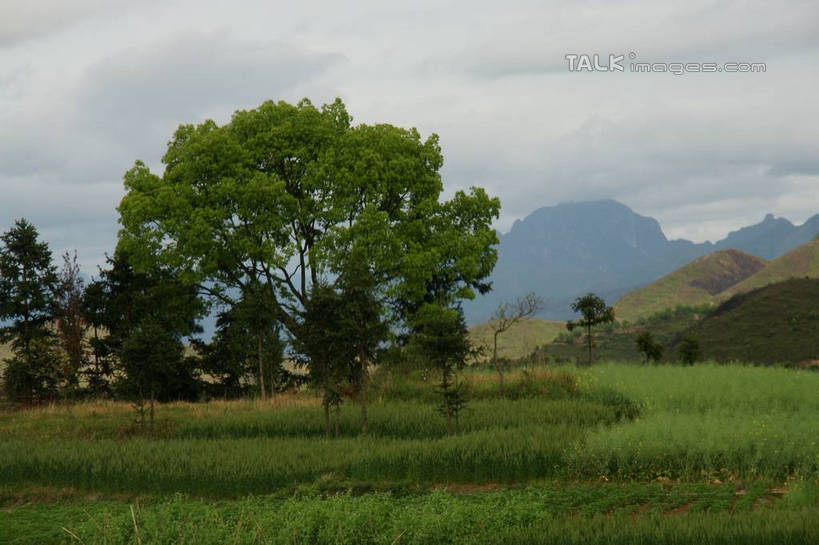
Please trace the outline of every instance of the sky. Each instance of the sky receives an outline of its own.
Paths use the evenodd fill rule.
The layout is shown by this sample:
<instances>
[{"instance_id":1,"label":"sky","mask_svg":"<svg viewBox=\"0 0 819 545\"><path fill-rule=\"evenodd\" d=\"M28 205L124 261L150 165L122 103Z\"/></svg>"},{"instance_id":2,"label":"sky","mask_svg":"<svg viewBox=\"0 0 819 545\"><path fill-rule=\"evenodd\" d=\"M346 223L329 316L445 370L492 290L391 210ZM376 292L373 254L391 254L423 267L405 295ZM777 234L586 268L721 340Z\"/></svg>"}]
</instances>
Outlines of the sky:
<instances>
[{"instance_id":1,"label":"sky","mask_svg":"<svg viewBox=\"0 0 819 545\"><path fill-rule=\"evenodd\" d=\"M211 119L225 124L234 110L252 108L269 99L294 102L306 96L316 105L341 97L356 123L384 122L440 135L445 161L442 173L446 195L476 184L501 199L502 212L496 227L503 232L535 209L563 202L612 198L658 220L669 238L716 240L771 213L799 224L819 211L819 3L806 1L567 2L401 1L344 2L49 0L3 0L0 4L0 229L5 230L20 216L33 221L56 255L77 249L84 272L91 275L116 244L117 206L123 194L122 175L139 158L161 174L161 157L176 126ZM629 63L764 63L764 73L639 73L629 70ZM606 67L610 55L623 56L624 71L570 71L567 55L596 55Z\"/></svg>"}]
</instances>

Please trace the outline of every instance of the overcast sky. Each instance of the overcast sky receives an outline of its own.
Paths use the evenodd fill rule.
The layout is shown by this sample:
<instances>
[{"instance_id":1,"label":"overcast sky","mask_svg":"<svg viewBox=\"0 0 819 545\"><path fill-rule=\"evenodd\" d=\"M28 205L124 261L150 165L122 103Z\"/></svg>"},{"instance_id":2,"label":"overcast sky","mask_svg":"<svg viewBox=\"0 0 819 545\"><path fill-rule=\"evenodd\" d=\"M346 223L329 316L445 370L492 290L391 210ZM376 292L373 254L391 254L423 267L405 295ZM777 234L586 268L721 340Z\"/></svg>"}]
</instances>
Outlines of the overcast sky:
<instances>
[{"instance_id":1,"label":"overcast sky","mask_svg":"<svg viewBox=\"0 0 819 545\"><path fill-rule=\"evenodd\" d=\"M235 109L255 107L267 99L294 101L307 96L317 105L341 96L356 122L387 122L440 135L446 162L443 175L447 193L476 184L501 198L503 212L497 227L503 231L538 207L566 201L613 198L659 220L669 238L720 239L731 230L760 221L768 211L800 223L819 211L819 8L816 2L624 2L440 2L269 2L66 0L1 0L0 5L0 229L23 215L35 223L56 254L77 247L85 271L91 275L115 243L122 174L139 158L161 172L160 157L176 125L212 118L223 124ZM765 62L765 73L639 74L628 71L629 52L640 62ZM569 73L566 54L626 55L623 73Z\"/></svg>"}]
</instances>

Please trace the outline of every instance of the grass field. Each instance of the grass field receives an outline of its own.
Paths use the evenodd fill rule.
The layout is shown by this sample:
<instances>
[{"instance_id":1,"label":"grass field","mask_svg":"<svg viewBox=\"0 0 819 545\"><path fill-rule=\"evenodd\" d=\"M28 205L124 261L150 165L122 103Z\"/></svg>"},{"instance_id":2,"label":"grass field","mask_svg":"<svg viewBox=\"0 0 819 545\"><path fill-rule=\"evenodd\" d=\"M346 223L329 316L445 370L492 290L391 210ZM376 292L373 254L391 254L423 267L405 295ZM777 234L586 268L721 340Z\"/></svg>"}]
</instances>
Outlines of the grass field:
<instances>
[{"instance_id":1,"label":"grass field","mask_svg":"<svg viewBox=\"0 0 819 545\"><path fill-rule=\"evenodd\" d=\"M266 403L249 401L162 405L153 436L135 429L129 405L103 402L0 413L0 543L765 543L806 543L819 538L819 374L806 371L706 364L690 367L607 364L578 369L517 371L509 376L507 397L498 394L490 371L474 370L465 375L473 399L460 419L461 433L449 438L432 398L417 394L434 388L418 376L379 380L370 412L370 435L359 436L356 405L343 405L340 439L324 440L317 401L307 393L283 396Z\"/></svg>"}]
</instances>

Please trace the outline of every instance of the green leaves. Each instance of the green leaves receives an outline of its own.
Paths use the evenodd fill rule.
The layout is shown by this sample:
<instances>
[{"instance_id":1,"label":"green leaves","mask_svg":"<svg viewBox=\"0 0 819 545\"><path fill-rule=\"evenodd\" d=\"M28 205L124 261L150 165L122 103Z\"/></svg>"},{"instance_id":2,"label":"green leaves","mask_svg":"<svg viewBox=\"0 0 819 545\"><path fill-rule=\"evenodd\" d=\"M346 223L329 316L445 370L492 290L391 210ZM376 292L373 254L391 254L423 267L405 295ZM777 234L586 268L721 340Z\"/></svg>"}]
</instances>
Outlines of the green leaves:
<instances>
[{"instance_id":1,"label":"green leaves","mask_svg":"<svg viewBox=\"0 0 819 545\"><path fill-rule=\"evenodd\" d=\"M418 131L385 124L351 126L351 118L340 99L319 109L305 99L296 104L266 102L256 109L236 112L228 125L220 126L209 120L197 126L187 125L178 128L163 159L167 169L161 177L151 173L140 161L125 175L126 194L119 208L121 225L119 247L128 252L138 270L157 265L172 270L188 283L210 286L210 291L226 299L230 288L241 290L258 281L266 287L281 318L291 328L297 312L309 297L309 286L323 276L339 276L353 250L364 260L377 283L375 288L406 308L417 308L418 302L428 297L453 301L489 288L484 282L495 263L497 238L490 225L499 212L499 202L480 189L457 193L453 201L439 202L443 187L439 173L443 160L437 134L422 140Z\"/></svg>"}]
</instances>

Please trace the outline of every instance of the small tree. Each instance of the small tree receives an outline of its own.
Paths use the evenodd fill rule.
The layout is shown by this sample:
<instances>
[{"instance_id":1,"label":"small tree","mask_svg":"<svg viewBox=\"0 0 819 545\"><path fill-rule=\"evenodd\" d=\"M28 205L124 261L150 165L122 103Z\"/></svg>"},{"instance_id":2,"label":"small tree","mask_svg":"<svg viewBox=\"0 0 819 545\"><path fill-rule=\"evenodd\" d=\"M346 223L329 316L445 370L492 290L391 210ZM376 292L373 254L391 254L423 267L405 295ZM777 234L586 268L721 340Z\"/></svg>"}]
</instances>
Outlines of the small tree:
<instances>
[{"instance_id":1,"label":"small tree","mask_svg":"<svg viewBox=\"0 0 819 545\"><path fill-rule=\"evenodd\" d=\"M354 346L347 337L347 332L344 327L345 317L344 299L334 288L322 283L312 285L310 298L307 302L291 339L291 344L297 364L308 369L310 382L322 391L322 404L324 411L325 435L328 439L331 435L330 411L333 407L336 413L335 426L335 435L339 436L339 412L342 399L341 386L345 378L348 362L355 358Z\"/></svg>"},{"instance_id":2,"label":"small tree","mask_svg":"<svg viewBox=\"0 0 819 545\"><path fill-rule=\"evenodd\" d=\"M271 397L276 389L279 376L281 375L281 358L282 346L279 337L279 324L277 320L275 302L270 299L268 291L258 282L252 282L245 286L241 298L231 307L231 316L233 328L243 329L252 340L257 366L257 378L261 399L266 400L269 391Z\"/></svg>"},{"instance_id":3,"label":"small tree","mask_svg":"<svg viewBox=\"0 0 819 545\"><path fill-rule=\"evenodd\" d=\"M214 386L218 395L226 397L237 397L244 392L244 383L254 381L259 385L261 394L263 384L268 385L270 394L290 383L288 373L282 368L283 344L280 338L278 324L268 321L268 328L259 328L260 320L258 316L253 316L249 311L259 304L245 305L242 300L219 314L216 323L217 329L210 343L195 341L196 349L202 357L201 363L204 371L218 382Z\"/></svg>"},{"instance_id":4,"label":"small tree","mask_svg":"<svg viewBox=\"0 0 819 545\"><path fill-rule=\"evenodd\" d=\"M679 345L678 351L680 359L682 362L688 365L692 365L697 361L701 359L702 355L699 340L692 336L684 336Z\"/></svg>"},{"instance_id":5,"label":"small tree","mask_svg":"<svg viewBox=\"0 0 819 545\"><path fill-rule=\"evenodd\" d=\"M636 338L636 342L638 349L644 356L646 364L650 361L659 361L662 357L664 349L663 345L654 339L653 335L649 332L643 332Z\"/></svg>"},{"instance_id":6,"label":"small tree","mask_svg":"<svg viewBox=\"0 0 819 545\"><path fill-rule=\"evenodd\" d=\"M369 365L375 358L380 344L386 340L390 332L387 322L383 318L384 306L378 295L376 280L359 253L353 252L350 256L338 283L343 300L344 312L343 328L355 356L348 361L347 376L353 395L361 406L361 431L366 434L368 430L367 400L367 389L369 381Z\"/></svg>"},{"instance_id":7,"label":"small tree","mask_svg":"<svg viewBox=\"0 0 819 545\"><path fill-rule=\"evenodd\" d=\"M110 268L101 270L101 325L108 333L104 340L104 349L121 372L115 385L118 390L136 401L137 407L143 406L147 400L169 401L175 399L195 399L198 386L192 364L182 357L184 351L183 338L202 331L196 322L204 308L194 287L184 285L166 271L156 269L145 272L136 272L125 253L118 251L109 261ZM154 333L158 336L153 346L150 339Z\"/></svg>"},{"instance_id":8,"label":"small tree","mask_svg":"<svg viewBox=\"0 0 819 545\"><path fill-rule=\"evenodd\" d=\"M86 323L83 314L83 302L85 289L75 251L72 257L67 251L63 256L64 265L59 274L59 281L57 293L55 314L57 329L65 356L65 365L62 371L63 386L66 394L70 395L76 392L79 387L79 375L86 363L85 342Z\"/></svg>"},{"instance_id":9,"label":"small tree","mask_svg":"<svg viewBox=\"0 0 819 545\"><path fill-rule=\"evenodd\" d=\"M440 390L442 397L439 409L445 418L449 436L458 431L459 425L459 415L466 403L463 386L456 381L457 373L464 367L471 350L467 328L460 308L452 308L434 304L425 304L415 316L412 342L418 354L428 360L441 374Z\"/></svg>"},{"instance_id":10,"label":"small tree","mask_svg":"<svg viewBox=\"0 0 819 545\"><path fill-rule=\"evenodd\" d=\"M508 330L514 325L522 320L530 317L534 315L544 307L544 299L531 292L510 303L501 303L494 312L490 320L490 325L493 331L493 341L492 362L498 374L500 392L504 391L504 376L505 366L498 358L498 339L500 335Z\"/></svg>"},{"instance_id":11,"label":"small tree","mask_svg":"<svg viewBox=\"0 0 819 545\"><path fill-rule=\"evenodd\" d=\"M571 307L574 312L578 312L582 315L581 319L567 322L567 328L570 332L576 327L585 327L587 331L588 359L588 364L591 365L592 361L592 327L599 325L614 322L614 308L606 305L604 300L592 293L590 293L582 297L579 297L572 303Z\"/></svg>"},{"instance_id":12,"label":"small tree","mask_svg":"<svg viewBox=\"0 0 819 545\"><path fill-rule=\"evenodd\" d=\"M87 327L91 328L92 336L89 342L93 359L93 365L89 365L84 374L88 384L88 389L91 394L99 396L110 394L110 379L113 372L109 344L104 337L99 334L105 329L107 323L106 316L106 306L109 296L106 290L106 283L100 280L89 282L84 291L81 309L82 318Z\"/></svg>"},{"instance_id":13,"label":"small tree","mask_svg":"<svg viewBox=\"0 0 819 545\"><path fill-rule=\"evenodd\" d=\"M124 341L120 353L121 366L127 377L127 381L122 384L123 388L130 393L135 402L138 424L145 426L145 402L148 401L150 430L154 431L155 413L155 404L161 386L167 390L175 380L179 370L184 366L184 348L180 340L151 318L146 318L135 326Z\"/></svg>"},{"instance_id":14,"label":"small tree","mask_svg":"<svg viewBox=\"0 0 819 545\"><path fill-rule=\"evenodd\" d=\"M61 363L57 353L50 346L52 334L48 327L54 316L54 297L57 286L57 275L51 261L52 256L47 244L39 241L37 229L25 219L21 219L0 237L0 320L12 322L0 329L0 342L11 342L14 356L7 364L4 383L11 398L32 403L49 399L53 397Z\"/></svg>"}]
</instances>

